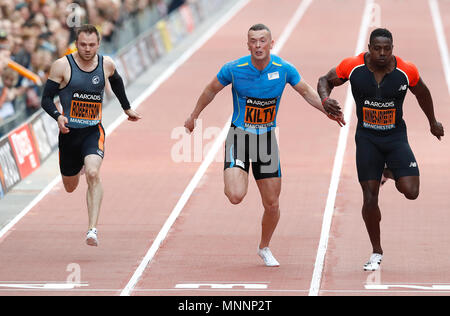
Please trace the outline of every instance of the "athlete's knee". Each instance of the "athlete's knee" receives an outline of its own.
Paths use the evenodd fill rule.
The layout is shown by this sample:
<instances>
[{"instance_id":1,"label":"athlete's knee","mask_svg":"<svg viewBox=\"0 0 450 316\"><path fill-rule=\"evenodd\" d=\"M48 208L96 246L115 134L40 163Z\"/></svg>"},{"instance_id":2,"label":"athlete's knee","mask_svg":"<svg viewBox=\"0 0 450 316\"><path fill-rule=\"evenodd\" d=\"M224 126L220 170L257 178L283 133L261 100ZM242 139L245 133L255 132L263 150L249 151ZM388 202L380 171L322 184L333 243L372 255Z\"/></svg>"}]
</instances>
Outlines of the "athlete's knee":
<instances>
[{"instance_id":1,"label":"athlete's knee","mask_svg":"<svg viewBox=\"0 0 450 316\"><path fill-rule=\"evenodd\" d=\"M406 198L410 200L414 200L418 198L420 189L419 181L398 181L396 184L397 188Z\"/></svg>"},{"instance_id":2,"label":"athlete's knee","mask_svg":"<svg viewBox=\"0 0 450 316\"><path fill-rule=\"evenodd\" d=\"M277 198L271 198L263 201L264 208L266 212L276 214L278 214L279 210L279 199Z\"/></svg>"},{"instance_id":3,"label":"athlete's knee","mask_svg":"<svg viewBox=\"0 0 450 316\"><path fill-rule=\"evenodd\" d=\"M68 193L71 193L75 191L77 187L77 184L64 184L65 191Z\"/></svg>"},{"instance_id":4,"label":"athlete's knee","mask_svg":"<svg viewBox=\"0 0 450 316\"><path fill-rule=\"evenodd\" d=\"M86 168L85 175L88 183L94 183L100 181L99 170L95 168L88 168L87 170Z\"/></svg>"},{"instance_id":5,"label":"athlete's knee","mask_svg":"<svg viewBox=\"0 0 450 316\"><path fill-rule=\"evenodd\" d=\"M416 200L418 198L419 194L419 188L417 187L415 187L408 190L409 191L404 192L404 196L409 200Z\"/></svg>"},{"instance_id":6,"label":"athlete's knee","mask_svg":"<svg viewBox=\"0 0 450 316\"><path fill-rule=\"evenodd\" d=\"M245 196L245 194L228 193L226 195L231 203L235 205L240 204L243 200Z\"/></svg>"},{"instance_id":7,"label":"athlete's knee","mask_svg":"<svg viewBox=\"0 0 450 316\"><path fill-rule=\"evenodd\" d=\"M368 190L364 192L363 196L363 200L364 206L371 208L372 207L377 207L378 205L378 194L372 192Z\"/></svg>"},{"instance_id":8,"label":"athlete's knee","mask_svg":"<svg viewBox=\"0 0 450 316\"><path fill-rule=\"evenodd\" d=\"M78 186L79 182L79 178L76 176L71 177L67 177L63 176L63 181L64 188L67 193L71 193L75 191Z\"/></svg>"},{"instance_id":9,"label":"athlete's knee","mask_svg":"<svg viewBox=\"0 0 450 316\"><path fill-rule=\"evenodd\" d=\"M232 204L236 205L242 202L246 194L246 192L234 190L233 191L229 190L225 190L225 194L229 200Z\"/></svg>"},{"instance_id":10,"label":"athlete's knee","mask_svg":"<svg viewBox=\"0 0 450 316\"><path fill-rule=\"evenodd\" d=\"M67 193L71 193L75 191L78 185L78 181L63 181L64 188Z\"/></svg>"}]
</instances>

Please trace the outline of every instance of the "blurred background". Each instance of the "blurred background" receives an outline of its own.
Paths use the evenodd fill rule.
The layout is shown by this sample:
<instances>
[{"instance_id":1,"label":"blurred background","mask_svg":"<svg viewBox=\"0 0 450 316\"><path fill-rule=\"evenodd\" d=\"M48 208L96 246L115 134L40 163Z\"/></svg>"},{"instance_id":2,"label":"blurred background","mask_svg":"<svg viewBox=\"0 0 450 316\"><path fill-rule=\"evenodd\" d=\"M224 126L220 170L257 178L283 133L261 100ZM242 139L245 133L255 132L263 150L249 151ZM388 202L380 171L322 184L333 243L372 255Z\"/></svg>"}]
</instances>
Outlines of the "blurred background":
<instances>
[{"instance_id":1,"label":"blurred background","mask_svg":"<svg viewBox=\"0 0 450 316\"><path fill-rule=\"evenodd\" d=\"M34 0L0 0L0 138L19 125L40 109L40 97L52 63L57 59L75 50L74 43L76 26L87 23L96 25L102 37L100 54L114 56L128 44L147 31L159 21L176 10L186 2L196 2L191 0ZM16 70L20 66L29 71L31 78L20 75L24 73Z\"/></svg>"}]
</instances>

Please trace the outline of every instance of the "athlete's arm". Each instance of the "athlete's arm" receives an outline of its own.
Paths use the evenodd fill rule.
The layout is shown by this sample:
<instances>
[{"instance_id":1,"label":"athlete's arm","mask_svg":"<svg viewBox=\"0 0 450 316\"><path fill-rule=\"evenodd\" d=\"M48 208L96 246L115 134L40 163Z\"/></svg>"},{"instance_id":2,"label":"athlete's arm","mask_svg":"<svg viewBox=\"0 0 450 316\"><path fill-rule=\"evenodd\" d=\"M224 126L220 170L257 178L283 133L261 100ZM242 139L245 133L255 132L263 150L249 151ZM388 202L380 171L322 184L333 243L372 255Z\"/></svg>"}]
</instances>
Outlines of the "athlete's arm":
<instances>
[{"instance_id":1,"label":"athlete's arm","mask_svg":"<svg viewBox=\"0 0 450 316\"><path fill-rule=\"evenodd\" d=\"M216 76L205 88L200 96L194 109L191 114L185 122L185 127L188 133L192 132L195 126L195 121L199 116L202 111L212 102L215 97L224 87L219 81Z\"/></svg>"},{"instance_id":2,"label":"athlete's arm","mask_svg":"<svg viewBox=\"0 0 450 316\"><path fill-rule=\"evenodd\" d=\"M331 119L336 120L340 126L346 125L343 117L343 115L339 108L328 112L322 104L320 97L316 91L307 83L302 79L298 84L293 87L309 104L313 106L326 115Z\"/></svg>"},{"instance_id":3,"label":"athlete's arm","mask_svg":"<svg viewBox=\"0 0 450 316\"><path fill-rule=\"evenodd\" d=\"M104 64L106 76L107 76L111 86L112 91L116 96L120 103L125 113L128 117L128 120L132 121L136 121L143 117L139 114L131 109L129 100L126 95L125 88L122 77L118 73L115 65L113 60L110 57L106 56L104 58Z\"/></svg>"},{"instance_id":4,"label":"athlete's arm","mask_svg":"<svg viewBox=\"0 0 450 316\"><path fill-rule=\"evenodd\" d=\"M436 120L435 116L434 111L433 103L430 91L420 77L418 83L414 86L409 86L410 91L414 94L420 106L427 117L430 125L430 132L440 140L443 135L444 137L444 130L442 124Z\"/></svg>"},{"instance_id":5,"label":"athlete's arm","mask_svg":"<svg viewBox=\"0 0 450 316\"><path fill-rule=\"evenodd\" d=\"M64 134L69 133L69 128L65 126L68 122L68 119L60 113L56 106L54 102L54 98L58 93L60 84L64 81L65 59L59 59L53 63L50 70L48 79L45 85L42 97L41 104L43 109L52 117L57 121L60 131Z\"/></svg>"},{"instance_id":6,"label":"athlete's arm","mask_svg":"<svg viewBox=\"0 0 450 316\"><path fill-rule=\"evenodd\" d=\"M338 101L329 97L334 87L339 86L345 83L345 80L340 79L337 75L336 68L333 68L325 75L319 78L318 83L317 90L323 106L328 113L335 114L337 110L339 113L341 109Z\"/></svg>"}]
</instances>

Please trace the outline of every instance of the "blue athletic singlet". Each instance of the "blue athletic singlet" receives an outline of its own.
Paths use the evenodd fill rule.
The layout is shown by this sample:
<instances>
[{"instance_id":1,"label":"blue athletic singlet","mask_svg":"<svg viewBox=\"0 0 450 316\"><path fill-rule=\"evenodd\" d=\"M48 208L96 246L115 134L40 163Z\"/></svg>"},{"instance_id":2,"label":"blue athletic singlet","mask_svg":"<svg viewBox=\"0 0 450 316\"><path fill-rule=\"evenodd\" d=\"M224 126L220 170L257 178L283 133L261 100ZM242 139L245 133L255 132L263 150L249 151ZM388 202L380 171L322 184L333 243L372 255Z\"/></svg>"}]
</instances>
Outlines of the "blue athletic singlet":
<instances>
[{"instance_id":1,"label":"blue athletic singlet","mask_svg":"<svg viewBox=\"0 0 450 316\"><path fill-rule=\"evenodd\" d=\"M90 72L86 72L79 68L72 55L66 55L71 68L71 77L68 85L59 91L60 101L63 109L63 113L68 119L69 123L67 124L69 128L83 128L97 125L101 122L102 114L102 105L105 83L103 64L103 56L98 55L98 63L97 68Z\"/></svg>"},{"instance_id":2,"label":"blue athletic singlet","mask_svg":"<svg viewBox=\"0 0 450 316\"><path fill-rule=\"evenodd\" d=\"M276 127L276 118L282 94L287 83L293 86L297 85L302 78L294 66L275 55L271 55L271 59L269 64L265 69L261 71L255 68L251 62L251 56L249 55L228 63L224 65L216 77L222 85L226 86L231 83L233 96L233 109L232 124L251 133L258 134L267 132Z\"/></svg>"}]
</instances>

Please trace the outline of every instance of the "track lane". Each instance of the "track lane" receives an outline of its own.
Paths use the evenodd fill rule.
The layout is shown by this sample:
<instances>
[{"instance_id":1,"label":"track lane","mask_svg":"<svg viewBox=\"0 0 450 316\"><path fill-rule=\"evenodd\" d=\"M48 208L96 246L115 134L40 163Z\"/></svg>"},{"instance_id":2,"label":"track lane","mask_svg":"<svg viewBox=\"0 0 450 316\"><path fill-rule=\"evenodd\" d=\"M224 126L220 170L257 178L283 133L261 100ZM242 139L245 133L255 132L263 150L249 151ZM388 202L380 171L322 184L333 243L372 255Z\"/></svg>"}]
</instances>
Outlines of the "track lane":
<instances>
[{"instance_id":1,"label":"track lane","mask_svg":"<svg viewBox=\"0 0 450 316\"><path fill-rule=\"evenodd\" d=\"M445 137L441 143L429 133L428 122L412 94L408 93L404 106L404 115L408 128L409 139L421 171L421 194L417 201L409 201L396 191L393 181L388 182L381 190L380 196L382 241L385 254L380 272L370 273L362 271L362 266L370 255L371 247L361 215L362 195L356 174L354 136L355 124L353 124L347 149L332 228L320 295L378 295L395 294L397 289L401 295L420 293L404 288L382 291L366 290L366 285L395 284L415 285L424 284L450 283L450 274L445 261L449 254L446 247L449 240L447 232L448 222L447 210L449 204L446 191L446 157L449 151L448 142ZM406 7L404 1L376 1L381 7L381 25L391 30L394 37L394 53L403 58L416 64L422 77L430 89L433 96L437 118L446 126L450 120L445 81L428 5L425 1L411 1ZM405 21L421 21L421 23L409 23ZM436 291L436 295L449 293ZM421 291L420 295L428 294Z\"/></svg>"},{"instance_id":2,"label":"track lane","mask_svg":"<svg viewBox=\"0 0 450 316\"><path fill-rule=\"evenodd\" d=\"M80 266L81 281L89 285L70 292L61 292L57 290L42 292L33 291L32 294L78 294L113 295L119 293L126 284L174 206L183 190L198 167L199 163L179 164L171 159L173 144L170 139L174 128L181 127L187 114L178 110L185 101L175 92L180 87L186 89L195 84L194 76L203 76L211 78L216 74L205 68L200 69L191 65L183 71L183 66L179 67L180 77L173 76L160 86L156 92L143 102L139 109L144 118L137 124L126 122L114 131L106 140L106 157L101 170L105 193L99 223L100 248L93 248L86 247L84 241L87 224L85 201L86 184L83 178L77 191L71 195L63 193L62 184L58 185L5 236L0 241L0 280L4 282L18 282L23 283L38 282L65 282L70 273L66 270L72 262ZM215 112L221 121L228 115L229 111ZM15 295L16 292L8 290L7 295Z\"/></svg>"},{"instance_id":3,"label":"track lane","mask_svg":"<svg viewBox=\"0 0 450 316\"><path fill-rule=\"evenodd\" d=\"M139 263L198 166L199 162L175 163L169 158L175 141L169 139L173 129L181 126L204 85L216 74L221 64L245 53L245 29L268 14L264 22L273 28L275 40L298 2L283 0L284 5L262 12L255 8L237 16L197 53L138 110L145 116L141 124L123 124L107 139L105 160L102 169L105 194L100 220L100 246L97 250L84 246L86 220L84 178L76 194L67 195L59 184L0 241L0 282L64 282L70 273L67 269L72 262L81 267L81 281L87 285L72 291L13 291L0 288L1 295L72 295L77 294L114 295L120 292ZM213 163L192 196L136 290L134 295L256 295L307 295L312 272L337 136L328 133L338 129L334 122L328 122L295 95L290 87L286 87L279 116L283 185L281 200L282 216L271 247L283 266L277 270L264 268L256 255L262 209L254 180L250 177L249 193L242 205L230 206L223 193L222 163ZM326 261L321 295L351 294L388 294L392 291L366 291L364 285L368 283L411 284L450 283L450 272L445 266L449 201L443 180L448 149L446 138L440 144L429 134L426 119L410 93L405 101L405 118L408 124L410 141L421 168L422 192L418 201L405 201L389 182L383 190L381 198L383 243L386 254L381 274L364 273L361 268L369 253L370 246L360 214L361 193L356 178L353 138L349 140ZM344 57L352 55L363 5L356 0L344 7L331 0L314 2L280 55L295 64L310 84L315 86L317 78ZM447 127L450 116L446 88L432 24L427 3L416 1L405 9L403 1L377 1L383 8L382 22L394 32L395 53L416 63L434 98L437 116ZM222 127L231 112L231 96L225 90L202 115L203 127ZM206 282L217 283L266 284L267 290L226 291L206 288L199 290L175 290L174 285ZM439 1L448 41L449 5ZM344 101L346 88L333 91L333 96ZM405 26L405 20L424 21L424 25ZM397 289L398 293L419 293ZM214 66L205 67L205 61Z\"/></svg>"},{"instance_id":4,"label":"track lane","mask_svg":"<svg viewBox=\"0 0 450 316\"><path fill-rule=\"evenodd\" d=\"M335 122L331 122L307 104L287 85L281 104L278 120L283 179L281 199L281 219L272 243L271 249L282 264L280 268L265 268L256 254L259 239L262 208L256 183L250 174L249 191L243 202L237 206L231 205L223 193L223 163L213 163L205 176L202 185L197 188L174 226L173 230L146 271L134 294L141 295L228 295L307 295L311 278L331 171L332 166L339 128ZM280 55L295 64L304 78L314 87L319 76L326 72L324 60L331 64L337 60L342 52L329 50L317 50L327 39L316 35L320 29L332 26L344 30L341 19L346 17L348 24L359 23L360 17L349 12L334 1L314 1L282 50ZM268 1L260 1L259 19L271 27L276 41L289 16L281 20L277 15L264 13L270 8ZM232 58L245 54L245 36L239 36L239 29L234 29L233 45L241 51ZM236 284L232 290L211 289L212 285L205 285L197 289L178 289L189 284ZM331 45L344 41L342 50L349 54L353 49L355 39L349 36L344 39L330 38ZM356 12L362 12L363 4L356 1L350 3ZM291 2L283 2L283 7L291 6L291 13L300 2L296 1L295 5ZM245 29L254 22L247 19L239 28ZM230 106L231 95L226 90L226 106ZM319 15L321 21L328 21L319 27L317 23ZM251 288L257 284L265 288L256 290ZM215 100L211 107L223 106ZM353 30L356 39L358 30Z\"/></svg>"}]
</instances>

